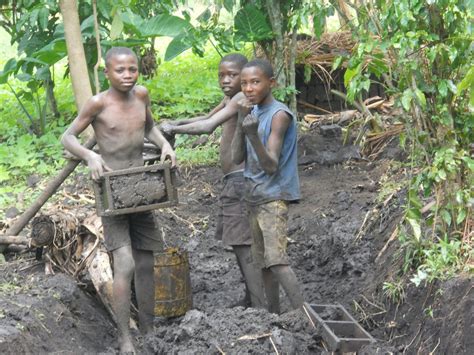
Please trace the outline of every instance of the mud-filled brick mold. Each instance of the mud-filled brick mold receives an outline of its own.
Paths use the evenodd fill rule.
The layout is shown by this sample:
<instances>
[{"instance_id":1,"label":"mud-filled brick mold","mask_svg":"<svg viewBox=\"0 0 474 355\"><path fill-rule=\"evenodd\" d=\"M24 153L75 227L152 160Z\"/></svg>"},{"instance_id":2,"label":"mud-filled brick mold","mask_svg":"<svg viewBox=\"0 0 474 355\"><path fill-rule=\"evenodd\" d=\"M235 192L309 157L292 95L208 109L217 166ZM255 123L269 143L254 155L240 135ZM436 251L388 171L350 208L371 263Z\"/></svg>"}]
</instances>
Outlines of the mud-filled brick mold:
<instances>
[{"instance_id":1,"label":"mud-filled brick mold","mask_svg":"<svg viewBox=\"0 0 474 355\"><path fill-rule=\"evenodd\" d=\"M317 329L321 329L322 336L330 351L339 353L354 352L358 351L363 346L375 342L375 340L349 313L341 304L310 304L305 302L304 307L312 321L317 327Z\"/></svg>"},{"instance_id":2,"label":"mud-filled brick mold","mask_svg":"<svg viewBox=\"0 0 474 355\"><path fill-rule=\"evenodd\" d=\"M98 182L93 183L96 200L96 207L98 215L103 216L109 216L122 214L139 212L173 206L178 203L178 197L176 185L176 181L175 168L171 168L170 163L166 162L165 163L119 170L104 173L103 179Z\"/></svg>"}]
</instances>

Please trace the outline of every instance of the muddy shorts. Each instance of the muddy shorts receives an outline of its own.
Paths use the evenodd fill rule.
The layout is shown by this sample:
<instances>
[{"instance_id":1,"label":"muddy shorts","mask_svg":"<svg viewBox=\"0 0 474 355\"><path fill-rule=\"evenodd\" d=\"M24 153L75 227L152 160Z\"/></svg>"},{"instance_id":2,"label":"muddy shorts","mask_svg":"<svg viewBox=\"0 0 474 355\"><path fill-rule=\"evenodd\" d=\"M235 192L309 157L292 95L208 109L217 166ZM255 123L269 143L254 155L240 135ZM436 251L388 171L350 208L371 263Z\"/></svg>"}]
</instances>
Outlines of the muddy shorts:
<instances>
[{"instance_id":1,"label":"muddy shorts","mask_svg":"<svg viewBox=\"0 0 474 355\"><path fill-rule=\"evenodd\" d=\"M225 246L240 245L251 245L252 241L249 224L247 210L247 205L244 199L244 187L245 181L243 175L243 171L236 171L224 176L223 180L224 186L219 198L219 210L217 218L217 224L215 237L219 240L222 240Z\"/></svg>"},{"instance_id":2,"label":"muddy shorts","mask_svg":"<svg viewBox=\"0 0 474 355\"><path fill-rule=\"evenodd\" d=\"M249 217L251 232L253 237L252 252L255 264L262 268L267 268L276 265L289 265L288 256L286 251L287 243L288 206L288 202L277 200L254 206L249 205Z\"/></svg>"},{"instance_id":3,"label":"muddy shorts","mask_svg":"<svg viewBox=\"0 0 474 355\"><path fill-rule=\"evenodd\" d=\"M140 250L163 251L163 243L161 233L159 229L154 215L152 211L145 212L133 213L114 216L106 216L102 217L102 221L104 233L105 244L108 251L112 251L124 246L130 245L135 249Z\"/></svg>"}]
</instances>

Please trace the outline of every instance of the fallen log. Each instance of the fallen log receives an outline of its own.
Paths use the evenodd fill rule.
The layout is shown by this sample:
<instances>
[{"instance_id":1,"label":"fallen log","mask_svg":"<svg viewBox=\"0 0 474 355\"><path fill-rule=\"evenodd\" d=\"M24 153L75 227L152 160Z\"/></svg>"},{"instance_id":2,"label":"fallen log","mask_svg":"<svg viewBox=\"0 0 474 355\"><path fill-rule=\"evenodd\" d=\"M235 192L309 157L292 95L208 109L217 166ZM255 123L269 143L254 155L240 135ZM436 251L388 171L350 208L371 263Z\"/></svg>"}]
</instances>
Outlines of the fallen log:
<instances>
[{"instance_id":1,"label":"fallen log","mask_svg":"<svg viewBox=\"0 0 474 355\"><path fill-rule=\"evenodd\" d=\"M313 104L307 102L303 100L298 100L297 103L310 108L318 110L327 114L332 114L334 113L330 111Z\"/></svg>"},{"instance_id":2,"label":"fallen log","mask_svg":"<svg viewBox=\"0 0 474 355\"><path fill-rule=\"evenodd\" d=\"M31 237L32 245L39 247L49 245L53 242L55 234L55 226L53 220L48 216L44 215L42 216L38 216L33 219L31 223Z\"/></svg>"},{"instance_id":3,"label":"fallen log","mask_svg":"<svg viewBox=\"0 0 474 355\"><path fill-rule=\"evenodd\" d=\"M113 305L113 274L109 254L105 250L97 249L90 264L87 268L90 278L98 294L104 305L111 315L114 320L116 320Z\"/></svg>"},{"instance_id":4,"label":"fallen log","mask_svg":"<svg viewBox=\"0 0 474 355\"><path fill-rule=\"evenodd\" d=\"M0 238L0 245L4 247L11 244L22 245L29 245L30 241L30 239L26 237L22 236L5 235L1 235Z\"/></svg>"},{"instance_id":5,"label":"fallen log","mask_svg":"<svg viewBox=\"0 0 474 355\"><path fill-rule=\"evenodd\" d=\"M314 128L315 126L319 126L327 124L337 124L341 125L347 122L360 117L360 115L357 110L345 110L347 111L342 111L338 113L321 115L308 114L304 116L304 121L310 125L310 128Z\"/></svg>"}]
</instances>

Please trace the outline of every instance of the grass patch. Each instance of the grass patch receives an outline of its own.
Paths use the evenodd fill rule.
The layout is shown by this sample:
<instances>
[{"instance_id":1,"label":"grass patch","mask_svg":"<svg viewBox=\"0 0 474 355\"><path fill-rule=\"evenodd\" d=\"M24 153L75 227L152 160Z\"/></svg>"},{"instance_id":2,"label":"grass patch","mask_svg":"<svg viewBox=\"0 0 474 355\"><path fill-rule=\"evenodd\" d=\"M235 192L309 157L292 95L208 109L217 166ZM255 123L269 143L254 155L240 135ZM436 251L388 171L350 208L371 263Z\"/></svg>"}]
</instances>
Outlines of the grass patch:
<instances>
[{"instance_id":1,"label":"grass patch","mask_svg":"<svg viewBox=\"0 0 474 355\"><path fill-rule=\"evenodd\" d=\"M187 146L181 146L176 148L176 153L179 160L179 165L187 166L210 165L214 165L218 163L219 157L219 148L217 144L212 143L206 145L194 148Z\"/></svg>"},{"instance_id":2,"label":"grass patch","mask_svg":"<svg viewBox=\"0 0 474 355\"><path fill-rule=\"evenodd\" d=\"M152 102L152 109L155 119L176 119L190 117L207 112L213 107L219 103L223 96L222 92L219 87L217 75L220 58L216 52L211 52L204 58L197 57L190 52L187 52L171 61L160 64L156 76L152 79L146 80L142 80L142 84L149 89Z\"/></svg>"}]
</instances>

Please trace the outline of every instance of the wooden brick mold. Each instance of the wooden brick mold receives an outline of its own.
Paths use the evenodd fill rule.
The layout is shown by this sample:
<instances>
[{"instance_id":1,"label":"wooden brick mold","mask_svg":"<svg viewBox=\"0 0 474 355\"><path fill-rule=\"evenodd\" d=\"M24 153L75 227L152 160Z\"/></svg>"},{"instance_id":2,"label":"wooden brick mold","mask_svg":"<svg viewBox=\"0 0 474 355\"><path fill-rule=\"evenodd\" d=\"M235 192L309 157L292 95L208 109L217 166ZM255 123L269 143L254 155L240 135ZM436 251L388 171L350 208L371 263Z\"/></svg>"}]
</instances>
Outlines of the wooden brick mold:
<instances>
[{"instance_id":1,"label":"wooden brick mold","mask_svg":"<svg viewBox=\"0 0 474 355\"><path fill-rule=\"evenodd\" d=\"M98 182L94 182L93 186L96 198L96 208L99 216L108 216L138 212L174 206L178 203L178 198L175 168L171 168L171 164L165 161L165 163L114 171L104 173L104 177Z\"/></svg>"}]
</instances>

